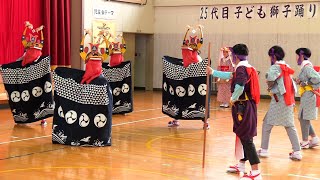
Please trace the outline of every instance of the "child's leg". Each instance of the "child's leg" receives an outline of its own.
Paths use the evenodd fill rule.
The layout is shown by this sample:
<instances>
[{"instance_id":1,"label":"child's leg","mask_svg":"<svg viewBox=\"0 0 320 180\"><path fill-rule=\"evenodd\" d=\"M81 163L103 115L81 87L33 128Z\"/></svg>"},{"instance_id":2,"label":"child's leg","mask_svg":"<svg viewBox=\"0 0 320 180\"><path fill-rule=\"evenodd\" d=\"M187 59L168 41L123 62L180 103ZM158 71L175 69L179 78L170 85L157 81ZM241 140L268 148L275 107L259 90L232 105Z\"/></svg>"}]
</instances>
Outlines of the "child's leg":
<instances>
[{"instance_id":1,"label":"child's leg","mask_svg":"<svg viewBox=\"0 0 320 180\"><path fill-rule=\"evenodd\" d=\"M310 122L309 135L312 137L316 137L316 134L311 123Z\"/></svg>"},{"instance_id":2,"label":"child's leg","mask_svg":"<svg viewBox=\"0 0 320 180\"><path fill-rule=\"evenodd\" d=\"M246 157L249 161L251 165L253 171L254 170L258 170L258 165L260 162L255 146L253 142L253 138L246 140L241 139L241 142L243 146L244 152Z\"/></svg>"},{"instance_id":3,"label":"child's leg","mask_svg":"<svg viewBox=\"0 0 320 180\"><path fill-rule=\"evenodd\" d=\"M263 122L262 131L261 147L261 148L267 150L269 145L269 142L271 131L273 127L272 125L267 124L267 122L265 121Z\"/></svg>"},{"instance_id":4,"label":"child's leg","mask_svg":"<svg viewBox=\"0 0 320 180\"><path fill-rule=\"evenodd\" d=\"M312 148L319 145L320 141L315 132L311 123L310 121L309 135L313 138L309 141L309 148Z\"/></svg>"},{"instance_id":5,"label":"child's leg","mask_svg":"<svg viewBox=\"0 0 320 180\"><path fill-rule=\"evenodd\" d=\"M258 165L260 162L258 155L256 151L255 146L253 142L253 140L252 138L248 140L241 140L246 156L249 161L251 165L251 169L250 173L247 174L240 178L241 179L247 179L258 180L262 179L260 171Z\"/></svg>"},{"instance_id":6,"label":"child's leg","mask_svg":"<svg viewBox=\"0 0 320 180\"><path fill-rule=\"evenodd\" d=\"M228 167L227 172L230 173L242 173L240 172L244 173L245 171L245 163L247 160L246 154L244 154L244 158L240 160L238 164L231 166Z\"/></svg>"},{"instance_id":7,"label":"child's leg","mask_svg":"<svg viewBox=\"0 0 320 180\"><path fill-rule=\"evenodd\" d=\"M302 140L304 141L308 141L309 132L310 128L310 120L299 119L301 128L302 136Z\"/></svg>"},{"instance_id":8,"label":"child's leg","mask_svg":"<svg viewBox=\"0 0 320 180\"><path fill-rule=\"evenodd\" d=\"M289 138L292 145L292 148L294 152L302 150L301 149L296 129L293 125L293 127L285 127L286 130Z\"/></svg>"}]
</instances>

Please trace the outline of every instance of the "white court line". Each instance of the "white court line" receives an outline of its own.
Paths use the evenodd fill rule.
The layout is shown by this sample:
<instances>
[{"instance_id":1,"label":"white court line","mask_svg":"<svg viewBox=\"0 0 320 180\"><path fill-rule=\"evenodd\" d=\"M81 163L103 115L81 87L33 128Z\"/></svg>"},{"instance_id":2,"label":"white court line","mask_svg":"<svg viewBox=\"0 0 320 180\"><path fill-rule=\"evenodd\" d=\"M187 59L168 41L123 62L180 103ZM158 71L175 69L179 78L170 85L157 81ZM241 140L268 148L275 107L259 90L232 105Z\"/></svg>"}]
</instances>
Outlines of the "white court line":
<instances>
[{"instance_id":1,"label":"white court line","mask_svg":"<svg viewBox=\"0 0 320 180\"><path fill-rule=\"evenodd\" d=\"M298 177L310 179L314 179L319 180L320 178L313 177L307 176L298 175L292 174L288 174L288 176Z\"/></svg>"},{"instance_id":2,"label":"white court line","mask_svg":"<svg viewBox=\"0 0 320 180\"><path fill-rule=\"evenodd\" d=\"M52 135L49 135L45 136L41 136L30 138L23 139L11 141L4 142L0 142L0 145L5 144L17 142L25 141L29 140L38 139L49 137L53 136Z\"/></svg>"},{"instance_id":3,"label":"white court line","mask_svg":"<svg viewBox=\"0 0 320 180\"><path fill-rule=\"evenodd\" d=\"M149 121L151 120L163 118L167 117L169 116L159 116L161 117L150 118L139 120L133 121L122 123L111 125L115 127L118 126L124 125L131 124L139 122ZM50 137L53 135L48 135L46 136L41 136L30 138L28 138L16 140L4 142L0 142L0 145L12 143L18 142L31 140L36 139L38 139ZM137 111L136 112L146 111L160 109L162 108L157 108L155 109L148 109ZM212 110L217 110L220 108L211 108L213 109L209 109Z\"/></svg>"},{"instance_id":4,"label":"white court line","mask_svg":"<svg viewBox=\"0 0 320 180\"><path fill-rule=\"evenodd\" d=\"M133 121L122 123L111 125L114 126L119 126L128 124L132 124L134 123L148 121L152 120L157 119L168 117L169 116L161 116L159 117L151 118L139 120ZM0 145L12 143L18 142L31 140L36 139L38 139L50 137L53 135L48 135L46 136L41 136L30 138L28 138L16 140L4 142L0 142Z\"/></svg>"},{"instance_id":5,"label":"white court line","mask_svg":"<svg viewBox=\"0 0 320 180\"><path fill-rule=\"evenodd\" d=\"M146 109L135 111L131 112L133 113L140 112L150 111L162 109L163 108L155 108L153 109Z\"/></svg>"},{"instance_id":6,"label":"white court line","mask_svg":"<svg viewBox=\"0 0 320 180\"><path fill-rule=\"evenodd\" d=\"M139 120L133 121L122 123L111 125L113 126L117 126L129 124L133 124L134 123L147 121L157 119L168 117L169 116L161 116L159 117L151 118Z\"/></svg>"}]
</instances>

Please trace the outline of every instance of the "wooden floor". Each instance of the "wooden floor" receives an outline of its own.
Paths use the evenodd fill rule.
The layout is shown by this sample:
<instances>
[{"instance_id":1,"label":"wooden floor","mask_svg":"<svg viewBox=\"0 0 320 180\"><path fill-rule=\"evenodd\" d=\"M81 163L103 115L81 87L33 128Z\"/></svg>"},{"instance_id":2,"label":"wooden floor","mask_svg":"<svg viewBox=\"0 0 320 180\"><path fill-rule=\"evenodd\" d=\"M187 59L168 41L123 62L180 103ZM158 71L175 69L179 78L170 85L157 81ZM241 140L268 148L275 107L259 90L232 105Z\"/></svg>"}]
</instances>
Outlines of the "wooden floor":
<instances>
[{"instance_id":1,"label":"wooden floor","mask_svg":"<svg viewBox=\"0 0 320 180\"><path fill-rule=\"evenodd\" d=\"M211 102L211 128L208 132L206 169L201 168L203 131L201 121L182 121L180 128L167 128L167 122L171 119L161 113L161 92L147 92L137 91L134 96L134 103L135 111L125 116L119 115L113 117L113 143L112 147L95 148L55 145L51 144L51 131L52 119L49 119L49 125L43 129L37 122L26 126L22 125L15 125L9 109L0 109L0 180L35 180L43 179L48 180L99 179L128 180L137 179L141 180L148 179L156 180L171 179L192 179L196 180L203 179L220 179L227 180L238 179L238 176L225 173L226 167L235 163L234 156L234 143L235 137L232 131L232 122L230 110L219 109L214 96ZM320 179L320 148L303 151L304 159L299 162L293 162L288 158L288 154L292 149L284 128L275 127L272 132L270 152L272 157L265 159L261 159L261 168L264 179ZM263 100L258 109L259 113L258 136L255 140L256 146L260 147L261 129L261 123L269 104L269 100ZM314 121L315 129L320 131L320 122ZM297 129L300 137L300 127L296 119ZM249 163L246 167L249 171Z\"/></svg>"}]
</instances>

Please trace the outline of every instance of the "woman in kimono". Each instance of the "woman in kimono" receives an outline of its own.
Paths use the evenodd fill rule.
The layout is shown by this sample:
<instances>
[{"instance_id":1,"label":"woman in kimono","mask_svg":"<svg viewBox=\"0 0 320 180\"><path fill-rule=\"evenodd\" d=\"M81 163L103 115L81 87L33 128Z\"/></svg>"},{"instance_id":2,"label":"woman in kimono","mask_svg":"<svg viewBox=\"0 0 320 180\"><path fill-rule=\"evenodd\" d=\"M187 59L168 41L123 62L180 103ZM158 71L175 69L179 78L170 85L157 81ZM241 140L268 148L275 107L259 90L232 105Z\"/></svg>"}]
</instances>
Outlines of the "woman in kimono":
<instances>
[{"instance_id":1,"label":"woman in kimono","mask_svg":"<svg viewBox=\"0 0 320 180\"><path fill-rule=\"evenodd\" d=\"M302 149L312 148L319 145L319 139L317 136L311 123L312 120L316 120L318 116L318 109L316 104L317 98L315 90L320 89L320 76L318 72L314 68L309 58L311 57L311 51L307 48L300 48L296 50L297 58L297 63L301 68L300 74L298 75L297 82L300 86L299 91L300 97L301 95L300 102L299 114L298 116L300 123L302 135L302 141L300 144ZM308 139L310 135L311 139L309 141Z\"/></svg>"},{"instance_id":2,"label":"woman in kimono","mask_svg":"<svg viewBox=\"0 0 320 180\"><path fill-rule=\"evenodd\" d=\"M210 67L207 68L207 73L211 74L215 77L223 79L232 79L231 89L232 95L230 99L230 102L232 106L233 127L233 131L236 135L237 139L236 147L242 146L242 148L236 148L236 155L237 159L240 159L239 163L228 168L227 172L232 173L236 173L245 172L245 162L249 159L252 171L239 179L250 179L255 180L262 179L258 165L260 162L255 146L253 142L253 137L257 135L257 108L256 104L258 104L260 100L260 94L258 76L257 72L254 67L249 64L248 59L249 50L245 44L237 44L230 49L233 54L233 63L236 65L234 73L214 70Z\"/></svg>"},{"instance_id":3,"label":"woman in kimono","mask_svg":"<svg viewBox=\"0 0 320 180\"><path fill-rule=\"evenodd\" d=\"M229 106L229 102L231 95L230 88L231 90L231 82L228 80L230 79L222 80L219 77L217 80L218 89L217 96L217 101L221 102L220 107L228 108ZM221 57L219 61L219 65L217 69L217 70L227 72L233 72L233 66L232 62L229 48L225 47L223 48L221 48Z\"/></svg>"},{"instance_id":4,"label":"woman in kimono","mask_svg":"<svg viewBox=\"0 0 320 180\"><path fill-rule=\"evenodd\" d=\"M268 86L268 90L271 96L271 101L269 109L263 121L261 147L258 151L258 155L261 157L267 157L269 156L268 152L269 142L271 131L274 126L283 126L286 130L289 138L291 142L293 151L289 154L289 158L293 160L301 160L302 156L300 150L301 150L297 133L294 123L294 109L295 101L294 96L296 91L296 87L292 77L294 70L290 68L283 59L285 57L285 53L280 46L273 46L268 52L271 62L271 66L266 74L266 78Z\"/></svg>"}]
</instances>

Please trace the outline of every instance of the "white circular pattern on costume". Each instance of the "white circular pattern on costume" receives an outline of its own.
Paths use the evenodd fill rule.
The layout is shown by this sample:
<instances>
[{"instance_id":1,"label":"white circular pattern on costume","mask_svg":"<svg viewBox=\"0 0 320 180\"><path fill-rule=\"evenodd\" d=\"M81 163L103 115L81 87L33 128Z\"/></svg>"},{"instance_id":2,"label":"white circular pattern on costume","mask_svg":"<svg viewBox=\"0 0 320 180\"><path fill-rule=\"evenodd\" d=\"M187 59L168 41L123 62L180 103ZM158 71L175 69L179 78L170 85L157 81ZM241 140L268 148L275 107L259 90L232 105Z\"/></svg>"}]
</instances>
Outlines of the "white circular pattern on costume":
<instances>
[{"instance_id":1,"label":"white circular pattern on costume","mask_svg":"<svg viewBox=\"0 0 320 180\"><path fill-rule=\"evenodd\" d=\"M193 85L191 84L189 84L188 89L188 96L193 96L195 92L195 89Z\"/></svg>"},{"instance_id":2,"label":"white circular pattern on costume","mask_svg":"<svg viewBox=\"0 0 320 180\"><path fill-rule=\"evenodd\" d=\"M165 82L164 81L163 86L164 90L167 91L167 83Z\"/></svg>"},{"instance_id":3,"label":"white circular pattern on costume","mask_svg":"<svg viewBox=\"0 0 320 180\"><path fill-rule=\"evenodd\" d=\"M104 127L107 121L107 119L105 115L103 114L97 114L94 118L94 123L96 126L96 127L100 128Z\"/></svg>"},{"instance_id":4,"label":"white circular pattern on costume","mask_svg":"<svg viewBox=\"0 0 320 180\"><path fill-rule=\"evenodd\" d=\"M182 86L178 86L177 88L176 86L176 94L180 97L181 97L185 96L186 92L186 91Z\"/></svg>"},{"instance_id":5,"label":"white circular pattern on costume","mask_svg":"<svg viewBox=\"0 0 320 180\"><path fill-rule=\"evenodd\" d=\"M13 91L10 96L12 101L15 102L19 102L20 100L20 92L16 91Z\"/></svg>"},{"instance_id":6,"label":"white circular pattern on costume","mask_svg":"<svg viewBox=\"0 0 320 180\"><path fill-rule=\"evenodd\" d=\"M89 124L90 120L87 114L83 113L80 115L79 121L79 125L82 127L87 127Z\"/></svg>"},{"instance_id":7,"label":"white circular pattern on costume","mask_svg":"<svg viewBox=\"0 0 320 180\"><path fill-rule=\"evenodd\" d=\"M58 115L62 118L64 118L64 115L63 110L61 106L59 106L58 111Z\"/></svg>"},{"instance_id":8,"label":"white circular pattern on costume","mask_svg":"<svg viewBox=\"0 0 320 180\"><path fill-rule=\"evenodd\" d=\"M169 91L171 95L174 95L174 90L170 84L170 86Z\"/></svg>"},{"instance_id":9,"label":"white circular pattern on costume","mask_svg":"<svg viewBox=\"0 0 320 180\"><path fill-rule=\"evenodd\" d=\"M200 95L205 96L206 95L206 91L207 85L205 84L200 84L198 88L198 91Z\"/></svg>"},{"instance_id":10,"label":"white circular pattern on costume","mask_svg":"<svg viewBox=\"0 0 320 180\"><path fill-rule=\"evenodd\" d=\"M21 94L21 99L26 102L27 101L30 99L30 95L28 90L24 90Z\"/></svg>"},{"instance_id":11,"label":"white circular pattern on costume","mask_svg":"<svg viewBox=\"0 0 320 180\"><path fill-rule=\"evenodd\" d=\"M122 93L128 93L130 89L129 85L125 83L122 85Z\"/></svg>"},{"instance_id":12,"label":"white circular pattern on costume","mask_svg":"<svg viewBox=\"0 0 320 180\"><path fill-rule=\"evenodd\" d=\"M65 115L65 119L68 124L73 124L77 119L77 113L73 110L69 110Z\"/></svg>"},{"instance_id":13,"label":"white circular pattern on costume","mask_svg":"<svg viewBox=\"0 0 320 180\"><path fill-rule=\"evenodd\" d=\"M44 90L47 94L48 93L52 91L52 84L50 82L46 81L44 86Z\"/></svg>"},{"instance_id":14,"label":"white circular pattern on costume","mask_svg":"<svg viewBox=\"0 0 320 180\"><path fill-rule=\"evenodd\" d=\"M35 87L32 89L32 93L34 97L38 97L42 95L43 91L41 87Z\"/></svg>"},{"instance_id":15,"label":"white circular pattern on costume","mask_svg":"<svg viewBox=\"0 0 320 180\"><path fill-rule=\"evenodd\" d=\"M113 91L113 95L115 96L119 96L121 92L121 89L118 87L116 87Z\"/></svg>"}]
</instances>

